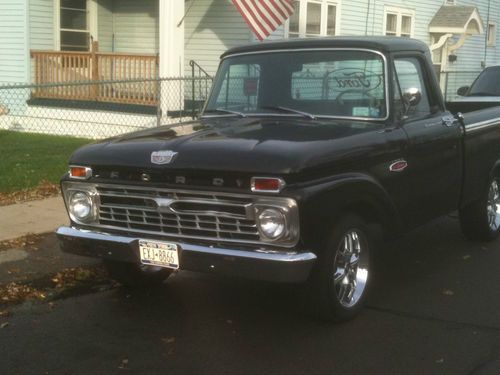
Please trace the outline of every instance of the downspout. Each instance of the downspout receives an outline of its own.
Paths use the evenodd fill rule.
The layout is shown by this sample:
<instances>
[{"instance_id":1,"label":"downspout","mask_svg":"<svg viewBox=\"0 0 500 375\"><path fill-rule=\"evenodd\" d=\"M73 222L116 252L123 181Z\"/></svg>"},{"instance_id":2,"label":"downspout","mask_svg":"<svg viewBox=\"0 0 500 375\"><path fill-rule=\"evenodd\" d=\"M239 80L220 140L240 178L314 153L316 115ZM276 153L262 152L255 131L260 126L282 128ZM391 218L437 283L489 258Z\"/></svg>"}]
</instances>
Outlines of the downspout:
<instances>
[{"instance_id":1,"label":"downspout","mask_svg":"<svg viewBox=\"0 0 500 375\"><path fill-rule=\"evenodd\" d=\"M25 5L26 9L25 16L26 14L24 31L25 35L25 56L26 62L25 83L32 83L31 70L31 55L30 48L31 44L30 25L30 5L29 0L25 0Z\"/></svg>"},{"instance_id":2,"label":"downspout","mask_svg":"<svg viewBox=\"0 0 500 375\"><path fill-rule=\"evenodd\" d=\"M484 46L485 48L484 49L483 68L487 66L487 58L488 44L489 28L490 12L490 8L491 0L488 0L487 15L486 27L486 31L484 40L485 40Z\"/></svg>"},{"instance_id":3,"label":"downspout","mask_svg":"<svg viewBox=\"0 0 500 375\"><path fill-rule=\"evenodd\" d=\"M363 35L367 36L368 28L368 23L370 11L371 1L372 0L368 0L367 5L366 17L365 28L365 34Z\"/></svg>"}]
</instances>

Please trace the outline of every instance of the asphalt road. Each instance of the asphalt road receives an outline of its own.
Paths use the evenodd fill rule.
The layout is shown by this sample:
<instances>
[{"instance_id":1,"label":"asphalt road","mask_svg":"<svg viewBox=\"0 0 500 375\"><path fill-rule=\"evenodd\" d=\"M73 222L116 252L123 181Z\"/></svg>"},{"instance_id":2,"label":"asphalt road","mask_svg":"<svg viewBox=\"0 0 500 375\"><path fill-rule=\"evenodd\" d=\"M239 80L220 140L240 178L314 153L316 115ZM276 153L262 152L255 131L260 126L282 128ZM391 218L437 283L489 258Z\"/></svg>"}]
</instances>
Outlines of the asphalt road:
<instances>
[{"instance_id":1,"label":"asphalt road","mask_svg":"<svg viewBox=\"0 0 500 375\"><path fill-rule=\"evenodd\" d=\"M354 321L336 325L313 321L301 313L295 286L261 283L186 272L177 273L158 289L132 291L122 288L71 297L57 302L53 309L47 304L24 304L15 309L8 326L0 330L0 374L7 374L281 374L500 374L500 240L486 244L467 242L461 236L456 219L444 217L388 245L378 254L373 289L366 309Z\"/></svg>"}]
</instances>

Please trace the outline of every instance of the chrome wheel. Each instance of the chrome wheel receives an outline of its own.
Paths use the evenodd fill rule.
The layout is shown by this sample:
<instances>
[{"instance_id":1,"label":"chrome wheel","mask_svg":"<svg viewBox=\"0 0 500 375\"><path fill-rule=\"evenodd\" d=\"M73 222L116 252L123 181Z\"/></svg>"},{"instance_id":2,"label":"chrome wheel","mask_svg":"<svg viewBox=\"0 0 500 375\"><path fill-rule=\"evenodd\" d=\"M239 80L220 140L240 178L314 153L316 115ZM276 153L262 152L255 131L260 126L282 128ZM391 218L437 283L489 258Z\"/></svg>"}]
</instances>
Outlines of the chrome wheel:
<instances>
[{"instance_id":1,"label":"chrome wheel","mask_svg":"<svg viewBox=\"0 0 500 375\"><path fill-rule=\"evenodd\" d=\"M345 233L337 249L334 264L334 288L336 296L340 304L345 307L352 307L359 301L365 290L368 278L369 256L368 244L365 236L360 230L352 229Z\"/></svg>"},{"instance_id":2,"label":"chrome wheel","mask_svg":"<svg viewBox=\"0 0 500 375\"><path fill-rule=\"evenodd\" d=\"M493 180L490 185L488 195L487 206L488 222L489 226L492 231L497 231L500 225L500 196L499 187L497 181Z\"/></svg>"}]
</instances>

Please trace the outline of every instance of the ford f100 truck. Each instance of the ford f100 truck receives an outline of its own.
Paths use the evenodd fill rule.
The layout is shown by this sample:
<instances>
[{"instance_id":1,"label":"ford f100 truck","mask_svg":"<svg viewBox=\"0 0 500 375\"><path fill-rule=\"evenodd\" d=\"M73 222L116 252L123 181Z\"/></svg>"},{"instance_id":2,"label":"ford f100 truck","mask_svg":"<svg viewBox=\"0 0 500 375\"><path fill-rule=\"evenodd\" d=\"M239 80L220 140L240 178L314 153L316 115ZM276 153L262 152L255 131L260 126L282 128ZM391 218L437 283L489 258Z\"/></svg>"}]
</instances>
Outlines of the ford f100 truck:
<instances>
[{"instance_id":1,"label":"ford f100 truck","mask_svg":"<svg viewBox=\"0 0 500 375\"><path fill-rule=\"evenodd\" d=\"M318 317L339 321L353 317L364 304L372 275L372 262L384 240L458 209L462 231L467 238L484 241L496 238L500 222L500 108L489 108L462 114L446 107L432 67L428 46L414 39L383 37L338 37L264 43L235 48L223 54L210 94L199 120L139 131L82 147L71 156L69 170L60 183L71 223L57 231L63 251L102 258L112 277L127 285L159 283L177 269L211 272L277 282L302 283L307 304Z\"/></svg>"}]
</instances>

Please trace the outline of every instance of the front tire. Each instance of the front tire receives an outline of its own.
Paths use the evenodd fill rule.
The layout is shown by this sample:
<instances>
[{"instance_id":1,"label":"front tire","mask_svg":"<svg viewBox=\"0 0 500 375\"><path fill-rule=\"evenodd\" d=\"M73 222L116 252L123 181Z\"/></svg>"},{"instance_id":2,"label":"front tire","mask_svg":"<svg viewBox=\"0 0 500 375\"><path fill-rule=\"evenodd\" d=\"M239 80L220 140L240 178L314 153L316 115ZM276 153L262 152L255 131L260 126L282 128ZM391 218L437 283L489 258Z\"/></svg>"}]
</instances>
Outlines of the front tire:
<instances>
[{"instance_id":1,"label":"front tire","mask_svg":"<svg viewBox=\"0 0 500 375\"><path fill-rule=\"evenodd\" d=\"M104 265L107 270L110 277L125 286L130 287L136 287L158 285L171 275L172 270L160 267L149 266L132 263L107 260L104 260Z\"/></svg>"},{"instance_id":2,"label":"front tire","mask_svg":"<svg viewBox=\"0 0 500 375\"><path fill-rule=\"evenodd\" d=\"M491 241L498 236L500 225L500 179L497 177L493 177L490 182L487 190L479 200L461 209L459 213L461 229L465 237L471 240L486 241Z\"/></svg>"},{"instance_id":3,"label":"front tire","mask_svg":"<svg viewBox=\"0 0 500 375\"><path fill-rule=\"evenodd\" d=\"M344 321L353 318L361 309L365 302L370 280L371 264L371 258L375 245L374 236L363 219L356 215L346 215L338 220L333 224L331 233L325 244L319 257L319 261L309 281L309 288L310 310L317 318L333 321Z\"/></svg>"}]
</instances>

